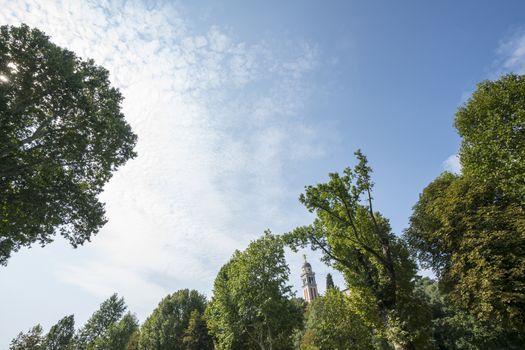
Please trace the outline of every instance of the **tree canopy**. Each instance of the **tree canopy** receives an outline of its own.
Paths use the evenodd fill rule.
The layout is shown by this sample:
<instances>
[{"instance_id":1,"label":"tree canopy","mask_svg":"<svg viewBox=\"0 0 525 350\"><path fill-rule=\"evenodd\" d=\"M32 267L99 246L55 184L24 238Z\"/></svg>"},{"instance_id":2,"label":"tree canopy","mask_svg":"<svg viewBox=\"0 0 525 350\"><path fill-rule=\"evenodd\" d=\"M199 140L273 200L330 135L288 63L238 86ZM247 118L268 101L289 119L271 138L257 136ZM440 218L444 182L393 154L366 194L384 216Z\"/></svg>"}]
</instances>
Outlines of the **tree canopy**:
<instances>
[{"instance_id":1,"label":"tree canopy","mask_svg":"<svg viewBox=\"0 0 525 350\"><path fill-rule=\"evenodd\" d=\"M310 304L307 311L305 328L300 341L299 348L303 350L333 350L368 349L372 348L373 335L370 327L366 325L351 304L350 299L337 289L331 288L327 290L325 295L317 298Z\"/></svg>"},{"instance_id":2,"label":"tree canopy","mask_svg":"<svg viewBox=\"0 0 525 350\"><path fill-rule=\"evenodd\" d=\"M525 325L525 254L525 212L523 207L498 194L497 187L470 177L460 176L445 173L426 187L414 209L406 236L421 262L434 269L440 277L440 284L455 304L469 310L479 318L485 320L493 319L509 327L523 330Z\"/></svg>"},{"instance_id":3,"label":"tree canopy","mask_svg":"<svg viewBox=\"0 0 525 350\"><path fill-rule=\"evenodd\" d=\"M114 294L102 303L97 311L92 314L92 315L85 324L78 332L74 340L75 349L82 350L94 348L96 341L101 337L105 337L110 329L112 328L115 323L119 322L127 307L126 306L123 298L118 298L118 294Z\"/></svg>"},{"instance_id":4,"label":"tree canopy","mask_svg":"<svg viewBox=\"0 0 525 350\"><path fill-rule=\"evenodd\" d=\"M26 333L20 332L16 338L12 340L10 345L9 350L41 350L44 339L42 334L43 330L40 325L37 325L32 328Z\"/></svg>"},{"instance_id":5,"label":"tree canopy","mask_svg":"<svg viewBox=\"0 0 525 350\"><path fill-rule=\"evenodd\" d=\"M121 108L122 96L118 89L111 86L108 71L89 59L85 60L78 57L72 52L53 44L45 34L22 24L21 27L0 26L0 126L0 264L6 264L11 253L37 242L42 245L50 243L57 232L75 247L89 240L105 224L104 207L97 197L115 170L135 155L133 150L137 138L124 118Z\"/></svg>"},{"instance_id":6,"label":"tree canopy","mask_svg":"<svg viewBox=\"0 0 525 350\"><path fill-rule=\"evenodd\" d=\"M65 317L58 321L58 323L51 327L51 328L46 336L44 343L44 350L68 350L72 349L72 341L75 333L74 320L74 315L70 315Z\"/></svg>"},{"instance_id":7,"label":"tree canopy","mask_svg":"<svg viewBox=\"0 0 525 350\"><path fill-rule=\"evenodd\" d=\"M302 310L301 305L292 299L291 287L287 284L288 280L289 270L285 260L283 242L279 237L267 232L261 238L251 243L245 251L241 252L237 251L228 263L222 267L214 283L214 294L206 311L206 316L211 333L215 339L215 344L218 349L289 349L292 345L292 337L293 331L301 326L302 320Z\"/></svg>"},{"instance_id":8,"label":"tree canopy","mask_svg":"<svg viewBox=\"0 0 525 350\"><path fill-rule=\"evenodd\" d=\"M153 349L158 350L175 350L184 349L184 345L183 341L184 335L190 323L192 313L196 311L202 314L206 307L206 297L194 290L182 289L164 298L150 316L146 320L142 326L140 332L140 344L139 348L145 350Z\"/></svg>"},{"instance_id":9,"label":"tree canopy","mask_svg":"<svg viewBox=\"0 0 525 350\"><path fill-rule=\"evenodd\" d=\"M184 331L183 344L185 350L213 350L213 341L209 333L208 329L207 324L202 314L198 310L194 310L191 314L188 326Z\"/></svg>"},{"instance_id":10,"label":"tree canopy","mask_svg":"<svg viewBox=\"0 0 525 350\"><path fill-rule=\"evenodd\" d=\"M455 123L456 128L462 139L460 154L460 159L463 174L481 181L491 183L508 195L512 195L525 206L525 76L521 75L510 74L494 81L485 81L479 84L476 90L464 106L460 107L456 114Z\"/></svg>"}]
</instances>

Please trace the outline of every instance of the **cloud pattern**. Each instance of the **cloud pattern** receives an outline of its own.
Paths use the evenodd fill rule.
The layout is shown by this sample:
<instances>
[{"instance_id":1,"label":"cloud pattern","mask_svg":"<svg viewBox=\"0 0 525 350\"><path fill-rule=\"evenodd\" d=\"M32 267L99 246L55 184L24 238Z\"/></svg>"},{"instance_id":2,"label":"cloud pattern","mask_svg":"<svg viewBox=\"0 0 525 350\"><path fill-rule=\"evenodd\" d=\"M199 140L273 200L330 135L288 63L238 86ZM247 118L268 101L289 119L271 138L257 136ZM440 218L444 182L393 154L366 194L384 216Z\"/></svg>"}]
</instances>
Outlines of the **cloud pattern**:
<instances>
[{"instance_id":1,"label":"cloud pattern","mask_svg":"<svg viewBox=\"0 0 525 350\"><path fill-rule=\"evenodd\" d=\"M312 91L310 76L319 66L319 55L315 46L305 41L274 45L268 42L252 43L242 42L215 26L197 31L185 20L177 6L169 3L64 0L30 1L6 2L0 14L0 23L17 24L24 22L45 31L54 42L75 52L82 57L89 57L109 69L112 82L120 88L125 98L123 110L139 139L137 147L138 158L129 162L114 175L101 198L106 204L108 223L86 248L89 253L82 260L64 263L55 276L103 298L114 291L123 293L131 305L151 305L173 289L186 287L209 291L218 268L229 258L235 249L242 249L266 227L286 229L299 222L302 214L283 211L287 201L298 193L291 190L285 174L295 163L323 156L324 150L316 129L301 116L306 110L309 95Z\"/></svg>"}]
</instances>

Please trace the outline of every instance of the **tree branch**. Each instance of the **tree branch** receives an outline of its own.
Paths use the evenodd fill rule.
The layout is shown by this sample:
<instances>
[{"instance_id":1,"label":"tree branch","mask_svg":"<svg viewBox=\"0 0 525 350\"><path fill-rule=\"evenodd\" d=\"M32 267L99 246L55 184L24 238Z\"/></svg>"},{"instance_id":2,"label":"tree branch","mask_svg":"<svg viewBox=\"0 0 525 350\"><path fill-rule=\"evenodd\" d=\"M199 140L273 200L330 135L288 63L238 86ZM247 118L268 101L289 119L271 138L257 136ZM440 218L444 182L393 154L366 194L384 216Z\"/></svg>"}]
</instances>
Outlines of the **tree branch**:
<instances>
[{"instance_id":1,"label":"tree branch","mask_svg":"<svg viewBox=\"0 0 525 350\"><path fill-rule=\"evenodd\" d=\"M53 117L49 117L41 123L37 128L32 135L24 139L19 141L16 146L12 147L8 147L5 151L0 152L0 158L4 158L6 157L22 146L42 137L45 133L45 128L50 124L53 119Z\"/></svg>"},{"instance_id":2,"label":"tree branch","mask_svg":"<svg viewBox=\"0 0 525 350\"><path fill-rule=\"evenodd\" d=\"M354 231L354 235L356 236L357 241L356 241L345 235L343 237L357 244L367 251L380 261L382 264L386 265L388 264L386 260L377 252L372 248L359 239L359 238L357 234L357 229L353 223L354 222L352 222L351 226ZM331 216L337 219L344 224L347 225L350 223L341 218L333 213L328 209L318 205L317 207L322 210L326 212Z\"/></svg>"}]
</instances>

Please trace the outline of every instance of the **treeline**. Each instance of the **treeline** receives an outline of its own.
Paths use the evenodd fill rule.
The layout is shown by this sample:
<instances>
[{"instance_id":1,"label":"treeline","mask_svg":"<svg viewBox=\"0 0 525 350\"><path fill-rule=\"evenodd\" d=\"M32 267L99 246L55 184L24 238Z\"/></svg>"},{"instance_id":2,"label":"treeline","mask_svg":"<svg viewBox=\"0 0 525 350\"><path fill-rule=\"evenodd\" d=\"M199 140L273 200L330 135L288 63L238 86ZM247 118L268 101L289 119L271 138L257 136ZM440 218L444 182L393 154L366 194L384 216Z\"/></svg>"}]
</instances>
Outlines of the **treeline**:
<instances>
[{"instance_id":1,"label":"treeline","mask_svg":"<svg viewBox=\"0 0 525 350\"><path fill-rule=\"evenodd\" d=\"M392 233L388 220L373 208L371 169L366 158L360 151L356 151L357 165L340 173L331 173L327 182L307 187L298 200L316 217L312 223L281 235L266 232L243 251L236 251L228 263L221 268L214 283L213 295L210 301L196 291L180 290L165 298L140 327L134 315L125 312L124 301L115 295L104 302L83 327L75 331L73 316L65 317L44 336L41 327L37 326L13 340L10 349L331 349L522 349L525 342L525 175L525 76L507 75L499 80L482 82L471 98L456 114L455 125L462 138L460 154L461 175L445 172L424 189L410 219L410 226L401 237ZM349 292L340 292L329 278L326 294L307 306L302 299L295 298L288 281L289 271L284 252L285 246L295 250L306 247L321 251L323 261L343 274ZM434 270L439 279L435 281L417 276L417 262Z\"/></svg>"},{"instance_id":2,"label":"treeline","mask_svg":"<svg viewBox=\"0 0 525 350\"><path fill-rule=\"evenodd\" d=\"M125 303L115 295L104 302L83 327L75 331L73 316L66 316L44 336L39 325L11 342L12 349L319 349L522 349L524 344L525 274L525 76L508 75L499 80L482 82L472 97L457 113L455 124L462 138L460 155L462 175L445 172L424 189L410 219L410 226L401 237L392 233L388 220L373 208L371 169L366 158L360 151L356 151L357 165L342 172L329 174L328 182L306 187L299 200L316 217L312 223L281 235L267 232L243 251L236 251L228 263L221 268L215 280L212 299L208 301L196 291L181 290L165 298L140 327L133 314L125 313ZM309 305L295 297L288 282L289 271L284 252L286 245L294 250L306 247L321 251L323 261L343 274L349 292L340 292L329 278L327 292ZM417 276L417 261L435 271L439 279L435 281Z\"/></svg>"}]
</instances>

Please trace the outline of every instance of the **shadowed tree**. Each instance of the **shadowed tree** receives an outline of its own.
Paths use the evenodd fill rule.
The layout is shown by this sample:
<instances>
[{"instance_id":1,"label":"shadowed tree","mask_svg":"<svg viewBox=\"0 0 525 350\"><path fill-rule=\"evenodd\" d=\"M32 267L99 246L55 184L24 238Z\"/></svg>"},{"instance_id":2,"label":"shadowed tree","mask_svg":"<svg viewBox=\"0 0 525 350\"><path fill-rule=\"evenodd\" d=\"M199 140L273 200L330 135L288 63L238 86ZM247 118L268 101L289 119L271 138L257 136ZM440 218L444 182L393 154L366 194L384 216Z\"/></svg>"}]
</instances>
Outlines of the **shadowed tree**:
<instances>
[{"instance_id":1,"label":"shadowed tree","mask_svg":"<svg viewBox=\"0 0 525 350\"><path fill-rule=\"evenodd\" d=\"M329 272L326 277L326 291L328 291L330 289L336 288L335 287L332 276Z\"/></svg>"},{"instance_id":2,"label":"shadowed tree","mask_svg":"<svg viewBox=\"0 0 525 350\"><path fill-rule=\"evenodd\" d=\"M12 252L35 243L42 245L52 242L56 233L62 235L75 247L89 240L105 224L104 207L97 198L114 171L135 155L133 149L137 139L121 112L122 94L110 84L108 71L91 60L83 60L70 51L57 46L41 31L23 25L19 27L9 26L0 26L0 264L6 264Z\"/></svg>"},{"instance_id":3,"label":"shadowed tree","mask_svg":"<svg viewBox=\"0 0 525 350\"><path fill-rule=\"evenodd\" d=\"M61 319L56 325L52 326L45 338L44 345L44 350L68 350L73 349L72 343L73 337L75 333L74 323L74 315L70 315Z\"/></svg>"},{"instance_id":4,"label":"shadowed tree","mask_svg":"<svg viewBox=\"0 0 525 350\"><path fill-rule=\"evenodd\" d=\"M191 314L188 326L184 332L183 342L184 350L213 350L213 340L209 334L207 325L201 314L198 310L194 310Z\"/></svg>"},{"instance_id":5,"label":"shadowed tree","mask_svg":"<svg viewBox=\"0 0 525 350\"><path fill-rule=\"evenodd\" d=\"M410 219L410 227L406 230L405 235L413 250L425 267L431 267L440 277L440 285L443 291L456 306L472 313L479 320L495 320L504 327L513 329L525 334L525 209L505 195L501 196L496 185L468 177L444 173L424 189Z\"/></svg>"}]
</instances>

